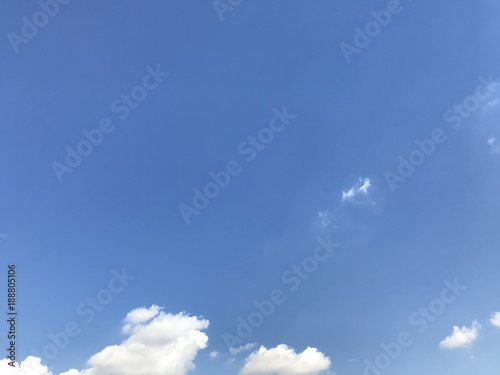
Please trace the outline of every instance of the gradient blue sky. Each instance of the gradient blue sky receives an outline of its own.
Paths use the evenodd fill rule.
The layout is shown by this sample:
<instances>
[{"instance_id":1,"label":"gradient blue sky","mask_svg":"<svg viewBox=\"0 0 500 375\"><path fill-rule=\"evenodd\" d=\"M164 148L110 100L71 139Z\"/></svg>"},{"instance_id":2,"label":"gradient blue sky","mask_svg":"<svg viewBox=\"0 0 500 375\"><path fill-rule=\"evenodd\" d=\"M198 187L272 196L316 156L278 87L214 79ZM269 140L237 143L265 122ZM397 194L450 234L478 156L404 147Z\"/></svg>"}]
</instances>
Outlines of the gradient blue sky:
<instances>
[{"instance_id":1,"label":"gradient blue sky","mask_svg":"<svg viewBox=\"0 0 500 375\"><path fill-rule=\"evenodd\" d=\"M492 313L500 310L500 230L500 154L495 146L500 138L500 87L455 131L443 119L444 112L475 92L479 76L500 75L500 4L491 0L400 1L403 9L374 40L347 64L338 44L353 43L354 29L373 19L369 11L385 9L388 1L244 1L220 20L210 1L71 1L16 53L6 34L21 32L22 17L30 17L41 8L34 2L4 1L0 6L1 129L0 138L0 232L9 235L0 242L0 267L6 274L6 264L17 263L19 280L18 357L20 361L49 342L47 334L63 330L67 322L76 321L83 330L49 365L55 375L73 368L84 370L87 359L107 346L120 344L122 319L133 309L159 304L167 312L201 316L210 321L208 347L198 352L192 374L237 374L250 352L236 354L234 362L221 335L235 331L237 316L246 316L253 310L252 301L267 298L274 288L287 290L281 279L283 272L312 253L318 236L331 236L341 247L310 276L246 341L271 348L284 343L299 352L313 346L331 360L329 371L338 375L363 375L365 357L371 360L381 352L380 343L394 340L400 331L410 331L414 340L383 374L492 374L499 369L500 329L488 322ZM179 203L191 204L194 190L210 181L209 172L222 170L230 160L238 160L243 171L187 225L178 210ZM75 147L83 138L82 130L96 128L103 117L112 118L117 128L60 183L50 164L64 161L67 146ZM397 171L400 154L406 158L415 148L414 140L427 138L440 126L449 138L393 193L383 174ZM469 288L420 335L408 323L408 316L440 295L445 280L456 279ZM107 286L112 270L124 268L136 278L88 325L76 314L75 307ZM250 163L237 151L238 145L268 125L274 110L285 108L297 117ZM112 102L142 82L149 65L171 74L123 121L109 108ZM470 326L477 320L482 325L477 339L467 347L448 350L439 345L456 327ZM361 184L360 179L370 179L370 188L343 202L342 193ZM329 222L322 222L319 213L327 210Z\"/></svg>"}]
</instances>

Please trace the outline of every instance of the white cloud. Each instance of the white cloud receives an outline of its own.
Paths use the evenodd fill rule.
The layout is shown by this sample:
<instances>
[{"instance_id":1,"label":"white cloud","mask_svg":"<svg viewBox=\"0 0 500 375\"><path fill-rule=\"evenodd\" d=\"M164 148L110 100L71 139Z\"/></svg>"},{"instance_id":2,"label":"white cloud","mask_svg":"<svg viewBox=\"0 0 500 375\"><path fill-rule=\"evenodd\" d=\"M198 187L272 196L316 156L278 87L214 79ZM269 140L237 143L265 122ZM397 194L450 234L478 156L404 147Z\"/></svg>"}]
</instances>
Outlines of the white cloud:
<instances>
[{"instance_id":1,"label":"white cloud","mask_svg":"<svg viewBox=\"0 0 500 375\"><path fill-rule=\"evenodd\" d=\"M490 154L500 154L500 141L493 137L490 137L487 141L487 142L490 147Z\"/></svg>"},{"instance_id":2,"label":"white cloud","mask_svg":"<svg viewBox=\"0 0 500 375\"><path fill-rule=\"evenodd\" d=\"M6 359L0 360L0 374L5 375L52 375L52 374L47 367L41 364L41 359L33 356L28 356L25 360L20 363L20 365L16 362L14 367L8 365L9 361Z\"/></svg>"},{"instance_id":3,"label":"white cloud","mask_svg":"<svg viewBox=\"0 0 500 375\"><path fill-rule=\"evenodd\" d=\"M149 321L153 318L157 316L162 309L156 305L152 305L151 308L141 307L142 308L137 308L128 313L125 318L124 321L125 324L122 330L122 332L126 334L131 332L134 327L140 327L140 324L145 323Z\"/></svg>"},{"instance_id":4,"label":"white cloud","mask_svg":"<svg viewBox=\"0 0 500 375\"><path fill-rule=\"evenodd\" d=\"M144 375L146 365L148 375L184 375L196 367L193 362L199 350L207 347L208 337L202 330L206 329L210 323L206 320L202 320L197 317L189 316L182 313L176 315L164 313L158 306L153 305L150 309L142 308L136 309L129 313L124 320L124 333L131 333L129 337L119 345L109 346L91 357L88 362L90 367L84 371L74 372L74 375L107 375L111 374L130 375ZM64 375L73 375L73 373L67 373Z\"/></svg>"},{"instance_id":5,"label":"white cloud","mask_svg":"<svg viewBox=\"0 0 500 375\"><path fill-rule=\"evenodd\" d=\"M355 184L348 190L346 191L342 191L342 200L343 202L347 201L351 202L355 201L356 197L357 197L361 195L363 196L367 196L368 192L371 187L371 182L370 178L359 178L359 181Z\"/></svg>"},{"instance_id":6,"label":"white cloud","mask_svg":"<svg viewBox=\"0 0 500 375\"><path fill-rule=\"evenodd\" d=\"M299 354L295 353L294 349L282 344L275 348L267 349L262 345L259 350L252 353L247 357L245 365L240 371L240 375L266 375L270 374L283 375L315 375L330 368L330 359L315 348L309 347Z\"/></svg>"},{"instance_id":7,"label":"white cloud","mask_svg":"<svg viewBox=\"0 0 500 375\"><path fill-rule=\"evenodd\" d=\"M453 326L453 333L449 336L447 336L444 340L440 342L440 347L447 349L453 349L468 346L477 339L481 326L477 321L474 321L471 327L463 327Z\"/></svg>"},{"instance_id":8,"label":"white cloud","mask_svg":"<svg viewBox=\"0 0 500 375\"><path fill-rule=\"evenodd\" d=\"M490 319L490 323L495 326L498 327L500 327L500 312L495 312Z\"/></svg>"},{"instance_id":9,"label":"white cloud","mask_svg":"<svg viewBox=\"0 0 500 375\"><path fill-rule=\"evenodd\" d=\"M127 338L118 345L110 345L88 359L88 368L81 370L72 369L58 375L107 375L111 374L126 375L186 375L195 368L194 361L199 351L207 347L208 337L203 331L208 328L210 322L195 316L191 316L181 313L176 315L163 312L161 307L154 305L149 308L142 307L131 311L123 321L123 331ZM266 374L285 375L315 375L330 368L330 360L316 349L309 347L301 353L296 354L294 349L283 344L267 350L264 346L248 355L239 375L262 375ZM29 356L14 368L8 365L8 359L0 360L0 375L54 375L46 366L42 365L39 358ZM234 354L253 349L255 342L229 350ZM219 355L218 351L212 351L209 356L216 359ZM235 361L235 357L225 361L228 365Z\"/></svg>"},{"instance_id":10,"label":"white cloud","mask_svg":"<svg viewBox=\"0 0 500 375\"><path fill-rule=\"evenodd\" d=\"M329 217L328 209L326 209L326 210L318 212L318 216L320 219L322 227L323 226L328 226L331 222L330 218Z\"/></svg>"},{"instance_id":11,"label":"white cloud","mask_svg":"<svg viewBox=\"0 0 500 375\"><path fill-rule=\"evenodd\" d=\"M250 350L254 347L255 347L256 343L249 343L236 348L230 348L230 353L233 355L235 355L242 352Z\"/></svg>"}]
</instances>

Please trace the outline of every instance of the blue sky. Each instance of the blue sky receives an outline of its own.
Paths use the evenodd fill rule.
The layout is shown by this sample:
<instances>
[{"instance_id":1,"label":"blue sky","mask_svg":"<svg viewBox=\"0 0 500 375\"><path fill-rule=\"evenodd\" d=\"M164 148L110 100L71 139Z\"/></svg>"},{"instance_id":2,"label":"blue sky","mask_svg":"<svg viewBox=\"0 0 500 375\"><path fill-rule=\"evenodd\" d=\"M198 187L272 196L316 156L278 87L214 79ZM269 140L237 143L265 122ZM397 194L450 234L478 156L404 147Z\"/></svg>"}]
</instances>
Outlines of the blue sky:
<instances>
[{"instance_id":1,"label":"blue sky","mask_svg":"<svg viewBox=\"0 0 500 375\"><path fill-rule=\"evenodd\" d=\"M183 374L338 374L493 374L500 366L497 354L500 336L500 276L498 272L500 233L500 101L499 4L494 1L300 1L141 2L115 1L21 2L10 0L1 4L0 85L2 123L0 138L0 262L4 280L8 264L17 264L17 366L24 360L20 373L81 375ZM238 337L238 325L255 312L256 325L248 337ZM19 373L2 360L2 373ZM424 326L421 307L432 310ZM267 317L256 309L266 299ZM229 348L228 333L238 340ZM394 349L391 358L382 344ZM0 298L7 301L5 283Z\"/></svg>"}]
</instances>

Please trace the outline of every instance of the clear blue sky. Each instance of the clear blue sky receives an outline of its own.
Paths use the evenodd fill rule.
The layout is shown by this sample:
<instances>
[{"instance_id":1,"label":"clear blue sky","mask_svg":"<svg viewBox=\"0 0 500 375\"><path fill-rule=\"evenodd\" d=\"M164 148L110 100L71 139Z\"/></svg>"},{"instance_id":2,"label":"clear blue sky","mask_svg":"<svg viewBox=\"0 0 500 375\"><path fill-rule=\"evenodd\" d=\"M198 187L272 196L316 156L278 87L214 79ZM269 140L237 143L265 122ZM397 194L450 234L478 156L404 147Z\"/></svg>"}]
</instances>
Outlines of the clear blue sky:
<instances>
[{"instance_id":1,"label":"clear blue sky","mask_svg":"<svg viewBox=\"0 0 500 375\"><path fill-rule=\"evenodd\" d=\"M164 374L267 374L282 360L281 374L311 374L364 375L367 359L372 362L402 332L408 332L412 340L381 374L493 374L499 367L500 329L492 314L500 311L500 230L500 85L487 79L500 76L500 5L495 1L363 1L235 1L217 11L211 1L71 1L48 9L54 16L43 16L40 3L6 0L0 7L1 126L0 131L0 279L6 280L7 264L16 263L18 276L17 359L19 363L52 342L49 337L74 321L79 331L52 359L41 358L53 375L76 369L72 374L105 375L110 368L123 374L161 374L158 347L151 348L144 372L116 359L128 351L127 338L137 339L146 346L178 340L189 330L202 340L169 349L186 366L175 370L170 359ZM224 334L237 335L238 316L245 320L256 308L252 301L268 299L275 290L283 292L281 301L240 345L253 344L230 352ZM420 332L414 313L432 303L444 309ZM111 356L115 367L87 363L90 357L115 344L124 352ZM315 255L324 259L298 283L292 267ZM434 302L454 279L467 287L451 302ZM153 324L165 324L164 336L140 341L138 337ZM307 347L316 348L313 363L299 370L295 361ZM101 311L87 306L86 300L98 295L113 298ZM315 251L318 237L340 244L334 251ZM6 281L0 285L3 320L6 315ZM421 164L405 174L400 157ZM281 343L293 351L289 359L277 358ZM124 270L134 280L111 281ZM125 323L138 324L130 333L121 332ZM426 139L426 146L427 156L414 142ZM358 52L346 55L341 46L348 44ZM220 174L217 188L210 173L231 170ZM367 27L374 37L355 35ZM83 131L93 134L94 146L87 141ZM205 188L213 198L199 198ZM44 26L22 26L34 20ZM2 332L2 349L9 341Z\"/></svg>"}]
</instances>

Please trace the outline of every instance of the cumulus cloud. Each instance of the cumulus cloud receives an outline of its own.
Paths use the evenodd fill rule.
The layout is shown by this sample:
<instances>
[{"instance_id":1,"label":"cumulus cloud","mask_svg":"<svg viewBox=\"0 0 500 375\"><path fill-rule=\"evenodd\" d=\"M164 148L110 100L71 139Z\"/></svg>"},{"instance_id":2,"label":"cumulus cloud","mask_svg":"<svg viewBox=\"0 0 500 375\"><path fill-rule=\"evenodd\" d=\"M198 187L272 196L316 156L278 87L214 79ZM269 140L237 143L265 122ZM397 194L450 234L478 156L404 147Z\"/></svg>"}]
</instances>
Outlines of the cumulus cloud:
<instances>
[{"instance_id":1,"label":"cumulus cloud","mask_svg":"<svg viewBox=\"0 0 500 375\"><path fill-rule=\"evenodd\" d=\"M209 321L182 313L177 314L165 313L160 306L154 305L148 308L143 307L132 310L124 319L122 331L127 337L119 344L106 347L88 360L88 367L82 370L72 369L58 375L108 375L112 374L125 375L186 375L195 368L194 361L199 351L207 347L208 337L203 331L209 327ZM307 347L302 353L295 353L294 349L283 344L267 350L264 346L249 355L245 360L244 366L240 371L240 375L262 375L266 374L283 375L315 375L330 368L330 359L314 348ZM15 367L9 366L7 359L0 360L0 375L54 375L37 357L29 356L19 364L15 362ZM233 355L253 349L256 343L251 343L230 350ZM209 356L216 359L219 355L218 351L212 351ZM232 363L236 358L229 358L226 363Z\"/></svg>"},{"instance_id":2,"label":"cumulus cloud","mask_svg":"<svg viewBox=\"0 0 500 375\"><path fill-rule=\"evenodd\" d=\"M41 364L41 359L33 356L29 356L19 364L15 361L15 367L9 366L9 360L6 359L0 360L0 374L5 375L52 375L52 374L47 367Z\"/></svg>"},{"instance_id":3,"label":"cumulus cloud","mask_svg":"<svg viewBox=\"0 0 500 375\"><path fill-rule=\"evenodd\" d=\"M440 347L446 349L453 349L468 346L477 339L481 326L477 321L474 321L471 327L463 327L453 326L453 333L449 336L447 336L444 340L440 342Z\"/></svg>"},{"instance_id":4,"label":"cumulus cloud","mask_svg":"<svg viewBox=\"0 0 500 375\"><path fill-rule=\"evenodd\" d=\"M495 326L500 328L500 312L496 312L494 313L493 313L490 319L490 323Z\"/></svg>"},{"instance_id":5,"label":"cumulus cloud","mask_svg":"<svg viewBox=\"0 0 500 375\"><path fill-rule=\"evenodd\" d=\"M346 201L351 202L355 201L358 196L367 196L368 192L371 187L371 182L370 178L359 178L358 182L351 187L351 188L346 191L342 191L342 201L344 202Z\"/></svg>"},{"instance_id":6,"label":"cumulus cloud","mask_svg":"<svg viewBox=\"0 0 500 375\"><path fill-rule=\"evenodd\" d=\"M294 349L282 344L274 348L267 349L262 345L259 350L252 353L247 357L245 365L240 371L239 375L266 375L270 374L283 375L315 375L330 368L331 363L328 357L314 348L309 347L302 352L297 354Z\"/></svg>"},{"instance_id":7,"label":"cumulus cloud","mask_svg":"<svg viewBox=\"0 0 500 375\"><path fill-rule=\"evenodd\" d=\"M144 375L146 365L148 375L184 375L196 367L193 362L199 350L207 347L208 337L202 330L208 328L209 322L194 316L189 316L182 313L175 315L161 311L160 307L154 305L149 308L141 308L131 311L124 320L123 332L130 335L125 341L118 345L109 346L91 357L88 362L90 368L80 371L68 372L60 375L107 375L111 374L130 375Z\"/></svg>"},{"instance_id":8,"label":"cumulus cloud","mask_svg":"<svg viewBox=\"0 0 500 375\"><path fill-rule=\"evenodd\" d=\"M135 327L140 327L141 324L147 322L153 318L158 315L161 309L158 305L153 305L149 308L143 307L135 309L128 313L125 318L124 321L125 324L122 330L122 332L126 334L131 332Z\"/></svg>"},{"instance_id":9,"label":"cumulus cloud","mask_svg":"<svg viewBox=\"0 0 500 375\"><path fill-rule=\"evenodd\" d=\"M236 348L230 348L230 353L233 355L235 355L239 353L253 349L255 347L256 343L249 343Z\"/></svg>"}]
</instances>

